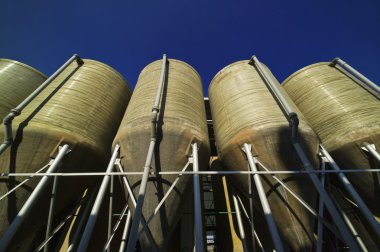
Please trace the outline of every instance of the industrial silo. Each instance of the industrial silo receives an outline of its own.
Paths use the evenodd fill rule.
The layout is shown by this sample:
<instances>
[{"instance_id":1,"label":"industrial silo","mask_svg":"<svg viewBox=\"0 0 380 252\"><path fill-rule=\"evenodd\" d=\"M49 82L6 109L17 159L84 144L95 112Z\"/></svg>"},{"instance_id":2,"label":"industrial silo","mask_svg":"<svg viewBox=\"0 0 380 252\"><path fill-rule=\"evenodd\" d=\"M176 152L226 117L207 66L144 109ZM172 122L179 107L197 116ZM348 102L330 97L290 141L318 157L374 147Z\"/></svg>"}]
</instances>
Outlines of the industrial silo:
<instances>
[{"instance_id":1,"label":"industrial silo","mask_svg":"<svg viewBox=\"0 0 380 252\"><path fill-rule=\"evenodd\" d=\"M131 95L131 91L126 80L112 68L102 63L91 60L78 60L73 62L29 104L13 122L13 144L0 157L0 166L1 172L33 173L48 164L50 160L56 157L60 146L68 143L70 152L65 155L59 171L67 173L103 171L109 161L111 144ZM31 208L22 225L15 234L6 251L24 251L36 248L44 238L50 201L51 186L47 186L38 196L35 203ZM81 195L83 190L94 182L96 177L58 177L57 182L57 188L54 215L63 217L75 200ZM8 196L0 205L0 237L9 230L7 229L40 179L34 179ZM24 177L11 177L1 181L0 194L2 195L22 181ZM4 133L0 132L0 140Z\"/></svg>"},{"instance_id":2,"label":"industrial silo","mask_svg":"<svg viewBox=\"0 0 380 252\"><path fill-rule=\"evenodd\" d=\"M4 117L23 100L31 93L42 83L46 80L46 76L32 67L16 61L7 59L0 59L0 125Z\"/></svg>"},{"instance_id":3,"label":"industrial silo","mask_svg":"<svg viewBox=\"0 0 380 252\"><path fill-rule=\"evenodd\" d=\"M380 106L379 95L372 91L356 78L338 65L325 62L311 65L301 69L290 76L283 83L283 87L306 118L312 127L321 139L323 144L340 167L346 169L371 169L371 164L367 154L362 148L365 142L373 144L379 148L380 146L380 118L379 120ZM348 173L346 175L369 207L376 215L380 215L380 204L378 198L380 192L375 174L369 173Z\"/></svg>"},{"instance_id":4,"label":"industrial silo","mask_svg":"<svg viewBox=\"0 0 380 252\"><path fill-rule=\"evenodd\" d=\"M191 153L191 143L199 143L199 165L201 170L207 167L210 153L201 80L197 72L189 65L181 61L169 58L166 63L165 80L161 95L160 108L157 125L157 138L150 172L171 171L181 171L186 164ZM163 62L162 60L158 60L145 67L141 72L132 97L114 141L114 145L119 144L120 148L121 162L126 172L143 171L152 135L152 110L159 85ZM177 240L173 240L173 233L179 219L183 213L185 201L191 201L192 186L190 182L192 177L183 175L172 192L158 212L148 225L158 249L162 251L178 251ZM148 180L142 212L147 220L178 175L151 175ZM141 175L136 176L130 175L128 178L136 198L141 184ZM143 251L150 251L152 246L143 232L138 238Z\"/></svg>"},{"instance_id":5,"label":"industrial silo","mask_svg":"<svg viewBox=\"0 0 380 252\"><path fill-rule=\"evenodd\" d=\"M283 170L298 171L303 169L301 161L292 147L291 132L288 122L279 106L268 89L264 79L256 68L247 61L239 61L224 68L215 76L210 85L209 96L213 120L218 155L225 170L247 171L248 164L246 156L242 149L245 143L252 144L252 154L258 161L270 170L278 171ZM313 227L314 220L307 210L270 176L262 177L264 189L271 207L273 216L286 249L292 251L311 250L313 242ZM316 204L316 192L308 177L304 175L284 174L276 174L280 179L297 194L312 206ZM299 139L314 168L318 168L318 161L317 157L319 140L314 132L307 124L302 116L298 112L300 121L299 128ZM231 178L245 201L249 198L249 189L247 175L232 175ZM294 111L299 112L279 85L280 91L289 102ZM261 211L260 202L253 201L257 211ZM257 232L265 229L260 227ZM271 76L275 82L275 77Z\"/></svg>"}]
</instances>

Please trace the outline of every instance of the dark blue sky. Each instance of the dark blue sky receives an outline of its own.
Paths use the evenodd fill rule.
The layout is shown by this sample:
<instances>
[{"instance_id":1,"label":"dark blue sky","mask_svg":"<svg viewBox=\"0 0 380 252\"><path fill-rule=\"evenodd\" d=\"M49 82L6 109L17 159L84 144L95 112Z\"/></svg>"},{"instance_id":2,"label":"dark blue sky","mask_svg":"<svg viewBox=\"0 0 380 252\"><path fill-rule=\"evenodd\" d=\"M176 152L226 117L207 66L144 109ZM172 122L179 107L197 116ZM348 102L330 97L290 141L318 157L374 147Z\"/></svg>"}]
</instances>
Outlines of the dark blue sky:
<instances>
[{"instance_id":1,"label":"dark blue sky","mask_svg":"<svg viewBox=\"0 0 380 252\"><path fill-rule=\"evenodd\" d=\"M180 59L192 65L202 76L205 94L213 76L226 65L242 59L248 59L255 53L262 62L268 65L276 77L281 81L298 69L312 63L331 60L337 56L341 57L376 83L380 84L380 0L320 0L316 1L298 0L293 1L275 0L232 0L228 1L190 0L166 0L144 1L133 0L107 1L90 0L86 1L23 0L2 0L0 4L0 57L15 59L35 67L46 74L50 75L73 54L77 53L84 58L89 58L101 61L115 68L134 86L140 71L151 61L161 58L163 53L167 53L168 57Z\"/></svg>"}]
</instances>

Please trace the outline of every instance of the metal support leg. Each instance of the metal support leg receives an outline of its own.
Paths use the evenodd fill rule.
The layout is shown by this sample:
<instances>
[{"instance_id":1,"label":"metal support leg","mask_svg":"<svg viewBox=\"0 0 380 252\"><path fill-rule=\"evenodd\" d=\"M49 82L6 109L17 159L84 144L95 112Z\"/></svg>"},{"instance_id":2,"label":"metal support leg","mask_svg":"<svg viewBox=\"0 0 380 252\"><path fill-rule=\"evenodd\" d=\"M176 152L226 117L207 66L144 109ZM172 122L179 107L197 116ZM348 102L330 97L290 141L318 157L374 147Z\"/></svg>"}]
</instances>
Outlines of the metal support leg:
<instances>
[{"instance_id":1,"label":"metal support leg","mask_svg":"<svg viewBox=\"0 0 380 252\"><path fill-rule=\"evenodd\" d=\"M252 243L253 248L254 252L256 248L255 241L255 233L254 222L253 211L254 213L253 204L254 204L253 199L252 181L252 175L250 174L248 174L249 198L250 219L251 220L250 223ZM250 167L249 164L247 165L248 171L250 171Z\"/></svg>"},{"instance_id":2,"label":"metal support leg","mask_svg":"<svg viewBox=\"0 0 380 252\"><path fill-rule=\"evenodd\" d=\"M245 214L246 218L251 225L253 221L253 219L251 220L244 206L243 202L242 202L240 197L237 194L236 197L244 214ZM264 249L262 244L255 230L252 232L254 232L252 239L255 239L257 242L258 247L264 252ZM255 247L254 246L253 251L255 251Z\"/></svg>"},{"instance_id":3,"label":"metal support leg","mask_svg":"<svg viewBox=\"0 0 380 252\"><path fill-rule=\"evenodd\" d=\"M141 222L143 227L142 229L144 230L147 237L150 242L152 247L152 251L157 251L155 242L154 241L153 237L146 223L145 219L143 215L141 215ZM123 182L124 185L127 190L126 199L128 200L128 193L132 203L136 210L136 200L133 194L132 190L126 177L127 176L123 176L122 178ZM118 159L116 162L116 165L120 172L123 172L123 168L122 168L120 163Z\"/></svg>"},{"instance_id":4,"label":"metal support leg","mask_svg":"<svg viewBox=\"0 0 380 252\"><path fill-rule=\"evenodd\" d=\"M236 214L237 221L239 230L239 234L242 242L244 252L248 252L249 250L247 244L245 232L242 219L241 216L241 214L237 198L234 191L234 193L232 194L234 206Z\"/></svg>"},{"instance_id":5,"label":"metal support leg","mask_svg":"<svg viewBox=\"0 0 380 252\"><path fill-rule=\"evenodd\" d=\"M317 190L319 194L323 199L326 207L329 211L337 227L343 236L344 240L351 250L355 251L359 251L358 245L352 237L348 228L343 219L339 213L332 200L320 182L316 174L311 172L314 170L299 143L295 142L293 145L302 163L305 170L310 171L309 176L314 186Z\"/></svg>"},{"instance_id":6,"label":"metal support leg","mask_svg":"<svg viewBox=\"0 0 380 252\"><path fill-rule=\"evenodd\" d=\"M46 233L45 238L46 241L49 237L51 232L51 228L54 214L55 198L56 198L57 184L58 177L56 175L53 179L53 183L51 197L50 203L48 220ZM49 242L45 243L44 252L48 252L49 250Z\"/></svg>"},{"instance_id":7,"label":"metal support leg","mask_svg":"<svg viewBox=\"0 0 380 252\"><path fill-rule=\"evenodd\" d=\"M193 176L194 192L194 208L195 230L195 240L196 252L202 252L203 250L203 227L202 214L201 193L199 176L198 174L194 174ZM199 171L198 162L198 147L197 143L193 143L192 146L193 166L193 170L194 172L198 172Z\"/></svg>"},{"instance_id":8,"label":"metal support leg","mask_svg":"<svg viewBox=\"0 0 380 252\"><path fill-rule=\"evenodd\" d=\"M36 201L41 192L44 190L47 185L49 180L49 176L44 176L35 188L25 203L3 235L2 239L0 241L0 251L5 251L8 246L10 242L28 214L31 208L35 205L37 201ZM58 168L63 158L69 151L69 146L66 144L60 149L58 154L54 161L47 171L47 173L51 173L55 172Z\"/></svg>"},{"instance_id":9,"label":"metal support leg","mask_svg":"<svg viewBox=\"0 0 380 252\"><path fill-rule=\"evenodd\" d=\"M77 227L73 236L73 238L67 250L67 252L71 252L74 251L75 246L78 240L80 235L80 231L81 231L86 219L87 215L89 212L96 195L97 190L93 190L91 193L91 194L88 199L88 201L82 213L82 216Z\"/></svg>"},{"instance_id":10,"label":"metal support leg","mask_svg":"<svg viewBox=\"0 0 380 252\"><path fill-rule=\"evenodd\" d=\"M97 196L92 209L80 243L77 251L83 252L87 251L87 247L90 240L93 229L95 225L102 202L107 189L110 178L110 177L111 176L108 175L104 176L104 177ZM112 172L113 169L115 164L116 159L119 153L119 150L120 146L116 144L115 150L114 148L113 154L109 163L106 171L107 173Z\"/></svg>"},{"instance_id":11,"label":"metal support leg","mask_svg":"<svg viewBox=\"0 0 380 252\"><path fill-rule=\"evenodd\" d=\"M277 252L281 252L285 250L284 249L273 217L262 183L260 178L258 174L254 174L253 176L258 194L263 210L266 219L271 235L273 242ZM251 171L257 171L257 168L253 159L251 152L251 145L245 143L244 146L244 150L247 156Z\"/></svg>"},{"instance_id":12,"label":"metal support leg","mask_svg":"<svg viewBox=\"0 0 380 252\"><path fill-rule=\"evenodd\" d=\"M119 252L124 252L126 247L127 243L128 232L130 227L131 221L131 213L129 209L128 211L128 215L126 219L125 227L124 228L121 242Z\"/></svg>"},{"instance_id":13,"label":"metal support leg","mask_svg":"<svg viewBox=\"0 0 380 252\"><path fill-rule=\"evenodd\" d=\"M337 173L337 175L339 179L345 188L345 189L350 195L358 206L358 208L364 217L370 225L372 229L375 233L378 240L380 240L380 226L367 206L359 195L354 188L344 173ZM328 161L328 162L333 169L337 171L342 171L322 145L320 146L322 155L324 155Z\"/></svg>"},{"instance_id":14,"label":"metal support leg","mask_svg":"<svg viewBox=\"0 0 380 252\"><path fill-rule=\"evenodd\" d=\"M316 252L322 252L323 246L323 226L321 221L319 219L318 222L318 226L317 235L318 239L317 241ZM323 218L324 214L324 201L323 197L320 196L319 201L319 206L318 211L319 215ZM321 176L321 183L324 188L325 185L325 174L322 173ZM322 161L321 166L321 170L324 171L325 169L325 163L326 162Z\"/></svg>"},{"instance_id":15,"label":"metal support leg","mask_svg":"<svg viewBox=\"0 0 380 252\"><path fill-rule=\"evenodd\" d=\"M106 243L103 249L103 251L109 251L110 249L110 245L115 234L124 216L128 209L128 204L126 204L113 228L110 233L110 235L109 235Z\"/></svg>"},{"instance_id":16,"label":"metal support leg","mask_svg":"<svg viewBox=\"0 0 380 252\"><path fill-rule=\"evenodd\" d=\"M111 237L112 227L112 222L113 204L113 199L114 181L114 176L111 176L110 191L109 203L108 220L108 239L112 238ZM109 245L106 250L108 252L110 251Z\"/></svg>"},{"instance_id":17,"label":"metal support leg","mask_svg":"<svg viewBox=\"0 0 380 252\"><path fill-rule=\"evenodd\" d=\"M150 215L145 224L143 224L143 226L147 226L151 222L153 218L158 212L161 207L167 198L174 189L179 180L182 175L178 175L176 179L174 181L170 187L167 191L166 193L157 206L152 214ZM182 170L182 172L186 171L187 167L189 166L190 162L187 162L187 163ZM141 229L138 235L139 236L140 236L144 229Z\"/></svg>"}]
</instances>

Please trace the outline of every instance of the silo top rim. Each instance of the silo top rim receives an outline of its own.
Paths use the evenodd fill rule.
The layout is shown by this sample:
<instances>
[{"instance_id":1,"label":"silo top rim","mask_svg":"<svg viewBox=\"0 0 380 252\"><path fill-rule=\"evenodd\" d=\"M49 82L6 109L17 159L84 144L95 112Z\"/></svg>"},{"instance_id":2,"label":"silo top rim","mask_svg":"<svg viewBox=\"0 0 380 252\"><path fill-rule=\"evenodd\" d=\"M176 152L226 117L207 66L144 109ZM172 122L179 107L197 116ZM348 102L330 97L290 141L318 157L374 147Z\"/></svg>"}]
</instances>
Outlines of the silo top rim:
<instances>
[{"instance_id":1,"label":"silo top rim","mask_svg":"<svg viewBox=\"0 0 380 252\"><path fill-rule=\"evenodd\" d=\"M318 62L320 63L315 63L302 68L292 74L283 81L281 85L285 86L290 80L299 74L305 71L306 70L319 66L324 65L328 65L331 63L329 62Z\"/></svg>"},{"instance_id":2,"label":"silo top rim","mask_svg":"<svg viewBox=\"0 0 380 252\"><path fill-rule=\"evenodd\" d=\"M127 87L129 90L130 91L132 92L132 90L128 81L123 75L116 70L116 69L109 65L99 61L90 59L81 59L85 62L93 62L97 64L101 65L112 70L118 75L128 84Z\"/></svg>"},{"instance_id":3,"label":"silo top rim","mask_svg":"<svg viewBox=\"0 0 380 252\"><path fill-rule=\"evenodd\" d=\"M202 80L200 75L199 74L195 69L194 67L193 67L189 64L183 61L177 59L167 58L168 61L171 62L169 61L174 61L174 62L182 64L188 67L194 71L199 78L201 80ZM158 59L160 60L156 60L150 63L144 67L142 71L148 67L149 66L157 63L158 62L162 61L162 59Z\"/></svg>"},{"instance_id":4,"label":"silo top rim","mask_svg":"<svg viewBox=\"0 0 380 252\"><path fill-rule=\"evenodd\" d=\"M19 65L28 69L40 75L45 78L47 78L47 76L38 70L24 63L14 60L2 58L0 58L0 61L10 62L11 63Z\"/></svg>"},{"instance_id":5,"label":"silo top rim","mask_svg":"<svg viewBox=\"0 0 380 252\"><path fill-rule=\"evenodd\" d=\"M217 77L225 72L225 69L229 68L236 65L243 64L248 64L252 66L250 67L252 67L256 70L255 66L250 64L250 60L239 60L241 61L237 61L230 64L221 69L213 78L210 83L208 90L209 94L210 93L210 89L213 84L214 81ZM266 65L261 62L261 64L265 66L267 69L268 67Z\"/></svg>"}]
</instances>

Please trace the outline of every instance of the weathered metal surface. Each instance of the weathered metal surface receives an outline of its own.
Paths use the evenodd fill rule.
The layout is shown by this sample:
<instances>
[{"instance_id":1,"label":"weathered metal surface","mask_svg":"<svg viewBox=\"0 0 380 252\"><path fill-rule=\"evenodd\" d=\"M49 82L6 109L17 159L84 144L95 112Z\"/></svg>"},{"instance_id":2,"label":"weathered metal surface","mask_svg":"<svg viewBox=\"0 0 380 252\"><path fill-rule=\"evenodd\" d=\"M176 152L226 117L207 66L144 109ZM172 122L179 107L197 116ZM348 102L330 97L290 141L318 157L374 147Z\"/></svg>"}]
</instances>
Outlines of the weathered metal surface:
<instances>
[{"instance_id":1,"label":"weathered metal surface","mask_svg":"<svg viewBox=\"0 0 380 252\"><path fill-rule=\"evenodd\" d=\"M29 66L19 62L11 60L5 59L0 59L0 124L2 124L2 121L5 116L31 93L41 84L48 78L45 75L33 68Z\"/></svg>"},{"instance_id":2,"label":"weathered metal surface","mask_svg":"<svg viewBox=\"0 0 380 252\"><path fill-rule=\"evenodd\" d=\"M283 83L284 88L307 119L312 127L320 137L323 144L337 163L343 168L348 169L368 169L372 166L367 155L361 148L364 142L372 143L380 148L380 106L379 95L368 89L347 72L337 65L331 66L327 63L318 63L306 67L298 71L286 79ZM366 203L376 215L380 215L380 202L378 198L380 191L374 174L366 173L349 173L347 176Z\"/></svg>"},{"instance_id":3,"label":"weathered metal surface","mask_svg":"<svg viewBox=\"0 0 380 252\"><path fill-rule=\"evenodd\" d=\"M209 96L214 126L218 154L225 168L229 170L247 170L248 163L242 147L245 142L253 145L253 155L268 168L274 170L302 170L302 164L292 146L290 127L283 113L273 97L268 90L264 81L254 66L250 65L248 61L239 61L226 67L217 74L212 81L209 90ZM297 251L305 249L310 250L312 246L313 220L307 211L287 192L269 176L262 176L264 187L277 225L285 246L288 250ZM288 97L284 91L284 95L294 109L299 115L300 120L299 131L299 139L314 167L318 167L318 161L317 157L319 140L313 131ZM282 180L296 193L312 206L316 203L316 192L307 176L279 175ZM239 175L233 175L232 180L243 195L248 199L248 189L247 176ZM260 203L256 200L255 207L261 210Z\"/></svg>"},{"instance_id":4,"label":"weathered metal surface","mask_svg":"<svg viewBox=\"0 0 380 252\"><path fill-rule=\"evenodd\" d=\"M69 144L71 151L64 159L61 171L66 172L79 172L102 171L106 166L110 156L110 148L115 134L131 95L131 91L125 79L111 67L93 60L84 60L84 64L80 68L75 61L63 72L23 110L21 115L16 118L13 123L14 144L0 157L0 172L34 172L44 166L57 154L58 146L65 144ZM45 232L44 226L47 222L50 186L38 200L37 206L33 208L24 225L26 227L19 230L8 251L16 250L23 251L33 248L42 239L38 235ZM94 182L96 178L86 177L63 177L58 179L58 189L56 197L55 216L59 216L64 213L77 197L81 195L82 190ZM25 186L19 189L0 204L0 236L8 226L39 180L35 178ZM24 178L19 177L1 180L0 189L0 195L2 195L20 182ZM0 132L0 140L4 137Z\"/></svg>"},{"instance_id":5,"label":"weathered metal surface","mask_svg":"<svg viewBox=\"0 0 380 252\"><path fill-rule=\"evenodd\" d=\"M180 171L185 165L191 152L191 143L195 141L199 146L199 170L204 170L207 166L210 151L207 130L205 109L204 105L201 80L198 74L192 67L185 63L174 59L169 59L167 65L167 75L162 94L157 130L157 139L151 171ZM145 161L151 137L151 112L158 86L161 70L162 60L150 64L143 69L140 75L130 103L125 114L114 142L121 145L121 161L126 171L142 171ZM174 247L176 243L171 240L174 230L184 210L182 206L185 201L192 200L191 193L191 176L182 176L180 180L157 214L150 223L149 227L159 250L166 251L178 251L178 247ZM147 220L175 179L175 174L165 176L151 176L148 181L143 209L143 214ZM129 180L134 191L136 196L141 182L141 176L130 176ZM150 251L150 246L144 234L139 237L143 251Z\"/></svg>"}]
</instances>

